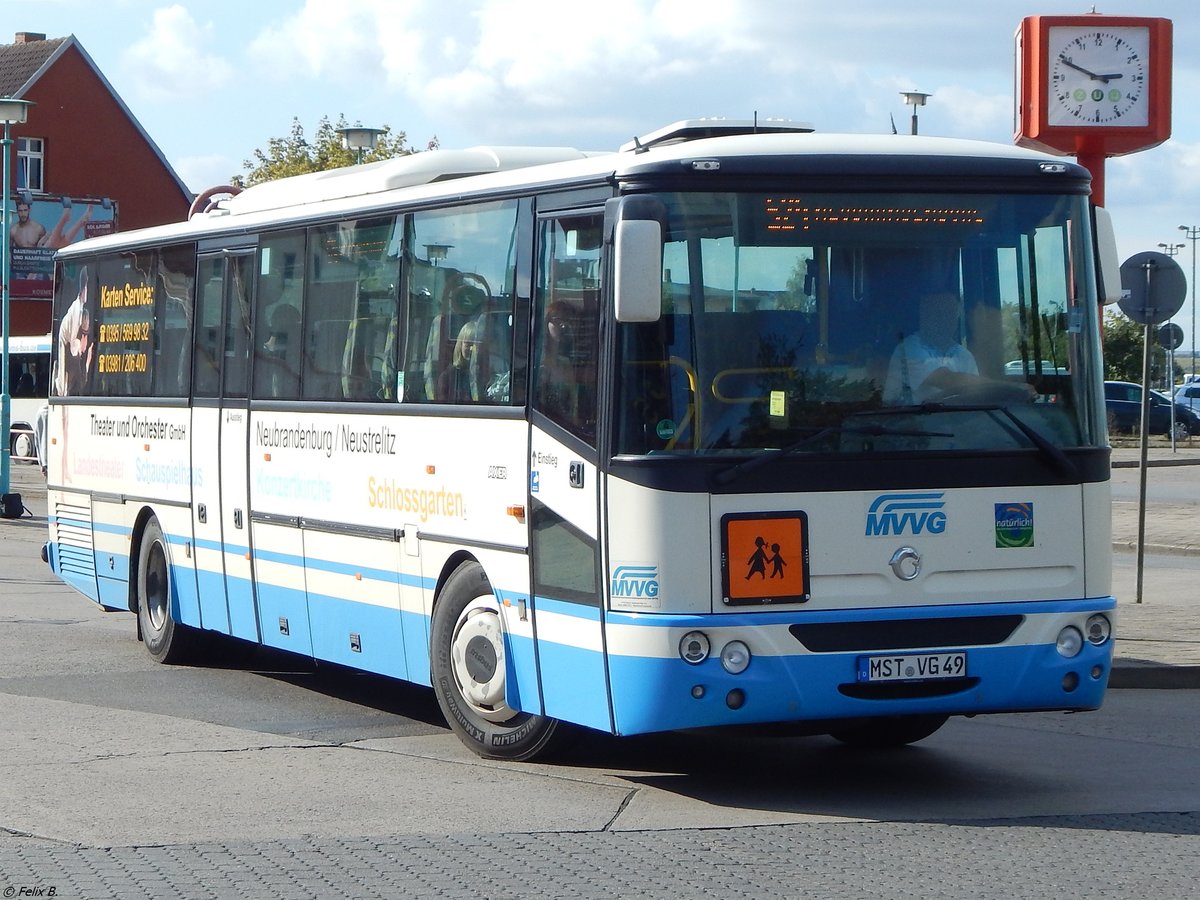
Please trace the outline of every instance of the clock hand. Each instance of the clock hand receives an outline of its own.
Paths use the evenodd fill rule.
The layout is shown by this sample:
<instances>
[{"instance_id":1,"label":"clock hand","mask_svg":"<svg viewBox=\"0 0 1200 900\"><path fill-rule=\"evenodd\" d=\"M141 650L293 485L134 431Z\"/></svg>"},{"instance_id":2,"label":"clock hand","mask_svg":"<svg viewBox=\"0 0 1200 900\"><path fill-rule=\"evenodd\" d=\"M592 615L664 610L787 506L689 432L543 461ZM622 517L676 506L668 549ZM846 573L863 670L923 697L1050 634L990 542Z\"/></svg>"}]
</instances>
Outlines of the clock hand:
<instances>
[{"instance_id":1,"label":"clock hand","mask_svg":"<svg viewBox=\"0 0 1200 900\"><path fill-rule=\"evenodd\" d=\"M1071 59L1060 56L1060 60L1063 64L1084 74L1095 80L1107 81L1110 76L1102 76L1074 63Z\"/></svg>"}]
</instances>

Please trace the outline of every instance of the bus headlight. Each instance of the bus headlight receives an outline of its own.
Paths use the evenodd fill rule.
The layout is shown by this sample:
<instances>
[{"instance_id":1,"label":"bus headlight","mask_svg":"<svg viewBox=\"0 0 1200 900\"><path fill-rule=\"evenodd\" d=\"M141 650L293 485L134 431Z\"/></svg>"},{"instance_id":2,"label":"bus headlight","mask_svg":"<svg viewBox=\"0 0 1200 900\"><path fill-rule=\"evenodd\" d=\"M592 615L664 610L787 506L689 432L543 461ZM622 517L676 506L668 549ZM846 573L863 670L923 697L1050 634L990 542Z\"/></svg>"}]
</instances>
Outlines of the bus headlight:
<instances>
[{"instance_id":1,"label":"bus headlight","mask_svg":"<svg viewBox=\"0 0 1200 900\"><path fill-rule=\"evenodd\" d=\"M747 645L740 641L731 641L723 647L720 657L723 668L730 674L739 674L747 668L751 660L751 654Z\"/></svg>"},{"instance_id":2,"label":"bus headlight","mask_svg":"<svg viewBox=\"0 0 1200 900\"><path fill-rule=\"evenodd\" d=\"M1111 623L1107 617L1101 614L1094 614L1087 619L1085 629L1087 640L1092 644L1098 646L1102 645L1108 641L1111 635Z\"/></svg>"},{"instance_id":3,"label":"bus headlight","mask_svg":"<svg viewBox=\"0 0 1200 900\"><path fill-rule=\"evenodd\" d=\"M1083 635L1078 629L1072 626L1067 626L1060 631L1056 643L1056 650L1062 657L1072 658L1080 653L1083 645Z\"/></svg>"},{"instance_id":4,"label":"bus headlight","mask_svg":"<svg viewBox=\"0 0 1200 900\"><path fill-rule=\"evenodd\" d=\"M684 635L680 641L679 652L682 659L690 664L698 665L708 658L710 651L710 642L706 635L699 631L691 631Z\"/></svg>"}]
</instances>

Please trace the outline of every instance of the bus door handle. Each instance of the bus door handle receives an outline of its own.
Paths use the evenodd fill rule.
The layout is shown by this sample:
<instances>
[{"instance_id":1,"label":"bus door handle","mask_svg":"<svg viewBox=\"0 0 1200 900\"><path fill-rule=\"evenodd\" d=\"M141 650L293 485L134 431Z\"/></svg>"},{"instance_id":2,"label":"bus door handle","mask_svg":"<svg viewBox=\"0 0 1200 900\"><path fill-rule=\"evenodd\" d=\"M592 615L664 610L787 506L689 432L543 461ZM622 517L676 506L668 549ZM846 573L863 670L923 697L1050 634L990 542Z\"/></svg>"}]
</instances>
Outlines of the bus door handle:
<instances>
[{"instance_id":1,"label":"bus door handle","mask_svg":"<svg viewBox=\"0 0 1200 900\"><path fill-rule=\"evenodd\" d=\"M234 510L233 515L234 527L238 529L243 529L243 510L239 508Z\"/></svg>"}]
</instances>

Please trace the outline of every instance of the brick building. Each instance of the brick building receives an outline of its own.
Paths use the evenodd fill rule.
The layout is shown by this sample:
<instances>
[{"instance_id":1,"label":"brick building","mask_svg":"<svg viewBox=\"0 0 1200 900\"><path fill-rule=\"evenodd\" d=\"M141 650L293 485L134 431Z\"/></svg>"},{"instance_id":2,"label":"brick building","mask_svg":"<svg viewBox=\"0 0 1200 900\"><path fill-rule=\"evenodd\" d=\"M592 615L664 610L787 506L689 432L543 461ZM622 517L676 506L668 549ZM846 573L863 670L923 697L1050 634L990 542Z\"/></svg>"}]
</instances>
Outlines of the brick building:
<instances>
[{"instance_id":1,"label":"brick building","mask_svg":"<svg viewBox=\"0 0 1200 900\"><path fill-rule=\"evenodd\" d=\"M13 228L11 294L11 330L14 335L46 333L51 325L48 275L54 246L113 229L128 230L185 219L193 196L75 36L49 39L43 34L19 32L11 44L0 45L0 96L31 101L27 123L11 126L10 224Z\"/></svg>"}]
</instances>

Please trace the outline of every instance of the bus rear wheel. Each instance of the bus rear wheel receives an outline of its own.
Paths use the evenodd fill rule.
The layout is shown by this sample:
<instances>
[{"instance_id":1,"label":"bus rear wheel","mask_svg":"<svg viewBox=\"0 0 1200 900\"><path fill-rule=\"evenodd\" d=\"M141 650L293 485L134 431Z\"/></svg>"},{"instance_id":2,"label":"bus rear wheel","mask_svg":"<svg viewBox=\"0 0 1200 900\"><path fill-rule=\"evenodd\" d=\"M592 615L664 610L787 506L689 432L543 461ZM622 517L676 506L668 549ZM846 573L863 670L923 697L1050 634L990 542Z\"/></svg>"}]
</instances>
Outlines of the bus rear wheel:
<instances>
[{"instance_id":1,"label":"bus rear wheel","mask_svg":"<svg viewBox=\"0 0 1200 900\"><path fill-rule=\"evenodd\" d=\"M11 457L18 458L29 459L34 457L36 453L36 447L32 434L24 431L21 431L11 436L10 453Z\"/></svg>"},{"instance_id":2,"label":"bus rear wheel","mask_svg":"<svg viewBox=\"0 0 1200 900\"><path fill-rule=\"evenodd\" d=\"M173 600L169 550L160 525L155 518L150 518L143 531L139 549L136 588L138 606L137 610L139 635L151 657L161 664L176 664L191 659L198 649L201 633L175 621L172 610Z\"/></svg>"},{"instance_id":3,"label":"bus rear wheel","mask_svg":"<svg viewBox=\"0 0 1200 900\"><path fill-rule=\"evenodd\" d=\"M508 706L505 697L505 652L500 608L483 568L475 561L462 563L448 578L433 613L431 628L431 676L437 699L450 727L471 750L482 757L511 760L530 760L549 751L564 726L555 719L519 712Z\"/></svg>"},{"instance_id":4,"label":"bus rear wheel","mask_svg":"<svg viewBox=\"0 0 1200 900\"><path fill-rule=\"evenodd\" d=\"M866 749L888 749L914 743L930 736L943 726L949 717L937 715L916 715L887 717L865 720L843 729L832 731L830 736L849 746Z\"/></svg>"}]
</instances>

